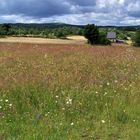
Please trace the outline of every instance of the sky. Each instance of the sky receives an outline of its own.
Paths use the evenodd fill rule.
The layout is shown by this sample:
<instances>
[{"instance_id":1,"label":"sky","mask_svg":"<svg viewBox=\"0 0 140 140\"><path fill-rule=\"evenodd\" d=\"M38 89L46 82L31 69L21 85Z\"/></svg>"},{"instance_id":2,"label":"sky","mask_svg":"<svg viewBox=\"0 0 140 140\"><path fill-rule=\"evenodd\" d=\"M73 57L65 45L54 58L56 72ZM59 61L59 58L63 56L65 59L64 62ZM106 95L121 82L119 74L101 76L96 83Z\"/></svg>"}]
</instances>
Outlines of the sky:
<instances>
[{"instance_id":1,"label":"sky","mask_svg":"<svg viewBox=\"0 0 140 140\"><path fill-rule=\"evenodd\" d=\"M140 0L0 0L0 23L64 23L82 25L89 24L93 23L97 25L118 25L116 26L123 25L140 25Z\"/></svg>"}]
</instances>

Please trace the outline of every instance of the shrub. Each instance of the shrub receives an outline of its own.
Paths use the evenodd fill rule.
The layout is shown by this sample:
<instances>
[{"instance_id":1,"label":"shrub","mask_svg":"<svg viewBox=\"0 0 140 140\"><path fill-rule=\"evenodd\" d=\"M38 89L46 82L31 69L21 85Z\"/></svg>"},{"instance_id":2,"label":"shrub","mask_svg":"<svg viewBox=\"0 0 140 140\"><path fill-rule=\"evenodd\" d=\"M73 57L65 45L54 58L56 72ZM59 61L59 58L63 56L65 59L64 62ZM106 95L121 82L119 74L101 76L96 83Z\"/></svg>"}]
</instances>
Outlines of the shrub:
<instances>
[{"instance_id":1,"label":"shrub","mask_svg":"<svg viewBox=\"0 0 140 140\"><path fill-rule=\"evenodd\" d=\"M134 46L139 47L140 47L140 31L139 29L136 33L136 34L133 40L134 44Z\"/></svg>"},{"instance_id":2,"label":"shrub","mask_svg":"<svg viewBox=\"0 0 140 140\"><path fill-rule=\"evenodd\" d=\"M108 39L107 39L105 34L101 33L99 35L99 44L106 45L111 45L111 41Z\"/></svg>"}]
</instances>

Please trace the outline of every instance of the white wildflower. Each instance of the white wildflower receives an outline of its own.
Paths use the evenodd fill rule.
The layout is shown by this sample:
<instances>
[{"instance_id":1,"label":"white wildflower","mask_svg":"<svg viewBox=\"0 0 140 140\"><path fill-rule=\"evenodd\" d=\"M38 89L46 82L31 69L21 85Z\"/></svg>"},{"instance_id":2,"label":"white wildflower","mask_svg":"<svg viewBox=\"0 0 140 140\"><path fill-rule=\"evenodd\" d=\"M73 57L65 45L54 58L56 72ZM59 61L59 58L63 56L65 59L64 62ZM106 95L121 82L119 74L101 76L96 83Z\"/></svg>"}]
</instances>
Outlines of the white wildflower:
<instances>
[{"instance_id":1,"label":"white wildflower","mask_svg":"<svg viewBox=\"0 0 140 140\"><path fill-rule=\"evenodd\" d=\"M105 123L105 120L101 120L102 123Z\"/></svg>"},{"instance_id":2,"label":"white wildflower","mask_svg":"<svg viewBox=\"0 0 140 140\"><path fill-rule=\"evenodd\" d=\"M66 104L70 105L69 104L71 105L72 103L72 99L69 97L67 97L66 100Z\"/></svg>"},{"instance_id":3,"label":"white wildflower","mask_svg":"<svg viewBox=\"0 0 140 140\"><path fill-rule=\"evenodd\" d=\"M72 122L71 125L72 126L75 124Z\"/></svg>"},{"instance_id":4,"label":"white wildflower","mask_svg":"<svg viewBox=\"0 0 140 140\"><path fill-rule=\"evenodd\" d=\"M110 84L108 81L107 85L109 86Z\"/></svg>"},{"instance_id":5,"label":"white wildflower","mask_svg":"<svg viewBox=\"0 0 140 140\"><path fill-rule=\"evenodd\" d=\"M9 104L10 107L12 107L12 104Z\"/></svg>"},{"instance_id":6,"label":"white wildflower","mask_svg":"<svg viewBox=\"0 0 140 140\"><path fill-rule=\"evenodd\" d=\"M56 98L59 98L58 94L57 96L56 94Z\"/></svg>"},{"instance_id":7,"label":"white wildflower","mask_svg":"<svg viewBox=\"0 0 140 140\"><path fill-rule=\"evenodd\" d=\"M65 108L62 108L62 110L65 110Z\"/></svg>"},{"instance_id":8,"label":"white wildflower","mask_svg":"<svg viewBox=\"0 0 140 140\"><path fill-rule=\"evenodd\" d=\"M108 94L106 91L104 94L104 96Z\"/></svg>"},{"instance_id":9,"label":"white wildflower","mask_svg":"<svg viewBox=\"0 0 140 140\"><path fill-rule=\"evenodd\" d=\"M7 98L5 101L6 102L8 102Z\"/></svg>"}]
</instances>

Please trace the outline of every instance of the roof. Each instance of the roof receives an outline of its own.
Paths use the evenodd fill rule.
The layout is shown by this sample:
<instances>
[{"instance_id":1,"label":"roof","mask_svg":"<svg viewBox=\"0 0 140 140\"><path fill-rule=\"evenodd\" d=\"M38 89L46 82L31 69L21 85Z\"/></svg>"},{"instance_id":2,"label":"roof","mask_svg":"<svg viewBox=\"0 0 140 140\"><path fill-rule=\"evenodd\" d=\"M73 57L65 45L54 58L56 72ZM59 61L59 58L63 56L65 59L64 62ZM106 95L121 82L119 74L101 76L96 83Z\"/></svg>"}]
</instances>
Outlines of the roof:
<instances>
[{"instance_id":1,"label":"roof","mask_svg":"<svg viewBox=\"0 0 140 140\"><path fill-rule=\"evenodd\" d=\"M108 32L107 34L107 38L110 39L116 39L116 32Z\"/></svg>"}]
</instances>

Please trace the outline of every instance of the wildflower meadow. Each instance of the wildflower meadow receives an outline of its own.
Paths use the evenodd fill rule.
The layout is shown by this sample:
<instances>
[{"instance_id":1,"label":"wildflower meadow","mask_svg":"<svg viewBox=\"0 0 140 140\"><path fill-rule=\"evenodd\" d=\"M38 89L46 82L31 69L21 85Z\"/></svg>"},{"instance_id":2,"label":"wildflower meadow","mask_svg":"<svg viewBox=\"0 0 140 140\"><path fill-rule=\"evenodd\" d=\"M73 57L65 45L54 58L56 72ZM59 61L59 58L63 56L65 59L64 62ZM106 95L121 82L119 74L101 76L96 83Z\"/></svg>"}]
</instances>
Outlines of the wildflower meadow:
<instances>
[{"instance_id":1,"label":"wildflower meadow","mask_svg":"<svg viewBox=\"0 0 140 140\"><path fill-rule=\"evenodd\" d=\"M96 46L92 47L87 45L65 45L43 44L38 45L34 44L8 43L1 43L0 46L0 139L3 140L139 140L140 138L140 49L128 46Z\"/></svg>"}]
</instances>

